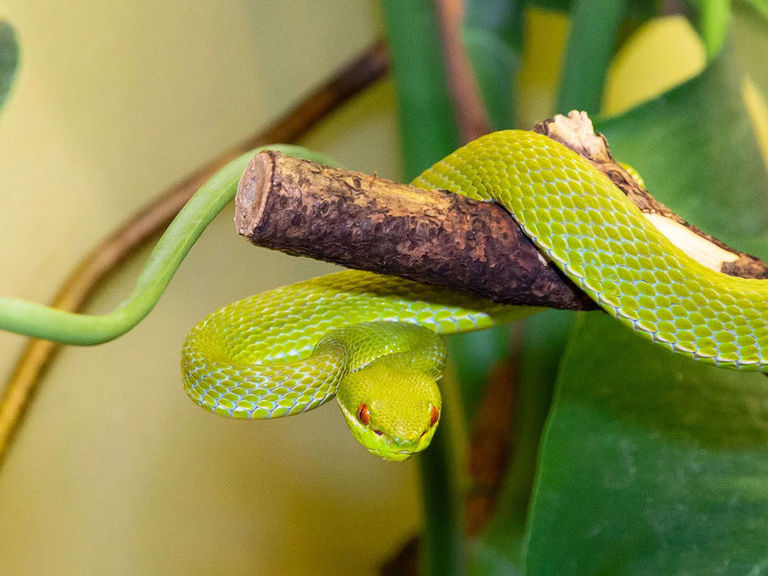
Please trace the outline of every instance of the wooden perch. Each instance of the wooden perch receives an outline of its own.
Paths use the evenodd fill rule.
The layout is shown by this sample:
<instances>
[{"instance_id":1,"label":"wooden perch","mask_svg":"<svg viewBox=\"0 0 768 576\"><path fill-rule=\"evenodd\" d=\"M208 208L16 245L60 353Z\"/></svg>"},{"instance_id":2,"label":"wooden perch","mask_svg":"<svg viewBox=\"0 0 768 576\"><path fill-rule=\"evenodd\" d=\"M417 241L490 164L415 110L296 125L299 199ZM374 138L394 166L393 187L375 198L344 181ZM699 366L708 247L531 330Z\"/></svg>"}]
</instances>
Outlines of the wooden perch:
<instances>
[{"instance_id":1,"label":"wooden perch","mask_svg":"<svg viewBox=\"0 0 768 576\"><path fill-rule=\"evenodd\" d=\"M421 189L361 173L335 169L272 152L263 152L254 157L241 180L237 196L235 221L238 233L247 237L255 244L293 254L329 261L349 267L396 275L422 282L475 292L498 302L572 309L594 309L592 302L556 268L545 260L506 210L495 204L475 201L446 191Z\"/></svg>"},{"instance_id":2,"label":"wooden perch","mask_svg":"<svg viewBox=\"0 0 768 576\"><path fill-rule=\"evenodd\" d=\"M597 306L537 250L507 211L497 204L476 201L442 190L425 190L357 172L334 169L271 152L263 152L254 157L243 176L238 189L235 220L237 231L255 244L293 254L329 261L342 265L477 293L499 303L588 310ZM560 116L537 125L533 130L566 144L606 174L672 242L705 265L728 274L747 277L768 277L768 267L758 259L734 250L697 230L652 198L610 154L603 136L594 133L587 114L572 112L568 117Z\"/></svg>"}]
</instances>

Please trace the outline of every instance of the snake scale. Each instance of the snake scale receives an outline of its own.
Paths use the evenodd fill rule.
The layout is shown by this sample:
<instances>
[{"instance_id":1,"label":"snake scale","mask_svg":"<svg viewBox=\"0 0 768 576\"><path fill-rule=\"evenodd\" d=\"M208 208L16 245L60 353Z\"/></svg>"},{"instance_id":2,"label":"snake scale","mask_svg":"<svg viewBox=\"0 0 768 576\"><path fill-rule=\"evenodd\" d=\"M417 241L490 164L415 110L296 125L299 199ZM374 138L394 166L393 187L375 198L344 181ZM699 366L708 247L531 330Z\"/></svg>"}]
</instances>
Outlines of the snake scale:
<instances>
[{"instance_id":1,"label":"snake scale","mask_svg":"<svg viewBox=\"0 0 768 576\"><path fill-rule=\"evenodd\" d=\"M214 312L192 329L182 349L182 367L186 392L196 402L210 411L237 418L264 418L284 416L309 410L336 396L353 435L372 453L390 460L402 460L428 446L440 418L441 402L438 387L446 351L439 335L482 329L528 315L536 310L502 306L475 296L359 271L346 271L299 283L247 298ZM768 281L730 277L705 267L681 251L659 232L609 179L570 149L542 135L523 130L491 133L459 149L421 174L412 184L420 187L445 189L478 200L503 204L541 251L608 313L659 345L699 361L735 369L765 371L768 364Z\"/></svg>"}]
</instances>

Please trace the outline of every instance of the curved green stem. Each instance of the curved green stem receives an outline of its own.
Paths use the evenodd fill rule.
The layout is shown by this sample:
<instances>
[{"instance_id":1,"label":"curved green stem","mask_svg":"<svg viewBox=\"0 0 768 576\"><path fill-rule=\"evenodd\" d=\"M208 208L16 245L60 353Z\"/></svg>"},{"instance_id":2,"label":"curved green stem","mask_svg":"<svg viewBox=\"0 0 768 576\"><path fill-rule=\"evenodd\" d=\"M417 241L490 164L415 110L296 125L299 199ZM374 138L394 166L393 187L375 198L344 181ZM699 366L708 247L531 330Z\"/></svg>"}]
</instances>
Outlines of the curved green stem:
<instances>
[{"instance_id":1,"label":"curved green stem","mask_svg":"<svg viewBox=\"0 0 768 576\"><path fill-rule=\"evenodd\" d=\"M175 218L156 245L128 298L113 311L102 315L77 314L22 300L0 297L0 329L38 338L79 345L93 345L111 340L127 332L142 320L154 307L186 255L210 222L234 197L240 177L251 157L259 151L268 149L332 165L337 163L323 155L298 146L282 145L270 145L253 150L230 162L202 186Z\"/></svg>"}]
</instances>

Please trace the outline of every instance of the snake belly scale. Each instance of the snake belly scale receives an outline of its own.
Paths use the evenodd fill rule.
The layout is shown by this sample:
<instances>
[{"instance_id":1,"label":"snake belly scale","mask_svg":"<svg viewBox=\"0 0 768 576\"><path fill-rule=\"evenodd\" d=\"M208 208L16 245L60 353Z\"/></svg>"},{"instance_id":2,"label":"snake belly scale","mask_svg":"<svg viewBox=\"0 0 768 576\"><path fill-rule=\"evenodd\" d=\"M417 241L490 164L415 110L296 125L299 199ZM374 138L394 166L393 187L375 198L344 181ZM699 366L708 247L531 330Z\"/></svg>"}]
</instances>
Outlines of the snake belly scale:
<instances>
[{"instance_id":1,"label":"snake belly scale","mask_svg":"<svg viewBox=\"0 0 768 576\"><path fill-rule=\"evenodd\" d=\"M211 314L191 331L181 353L185 387L191 398L206 409L229 416L255 418L283 416L311 409L336 395L351 431L373 454L399 461L427 446L439 421L440 399L437 383L442 372L444 351L439 335L476 330L529 315L534 309L502 306L475 296L359 271L347 271L288 286L233 303ZM736 369L765 370L768 363L768 282L730 277L699 264L664 237L614 184L577 154L545 136L525 131L494 132L466 145L425 171L412 183L419 187L445 189L477 200L494 201L507 208L538 248L607 312L654 342L694 359Z\"/></svg>"}]
</instances>

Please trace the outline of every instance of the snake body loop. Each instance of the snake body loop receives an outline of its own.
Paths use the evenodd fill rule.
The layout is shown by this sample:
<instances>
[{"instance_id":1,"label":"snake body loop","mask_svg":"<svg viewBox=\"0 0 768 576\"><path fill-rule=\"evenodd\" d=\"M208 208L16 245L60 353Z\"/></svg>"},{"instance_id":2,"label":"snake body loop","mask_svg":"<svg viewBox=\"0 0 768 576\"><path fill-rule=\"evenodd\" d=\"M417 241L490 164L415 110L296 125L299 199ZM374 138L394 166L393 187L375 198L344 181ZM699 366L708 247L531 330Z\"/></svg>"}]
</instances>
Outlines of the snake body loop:
<instances>
[{"instance_id":1,"label":"snake body loop","mask_svg":"<svg viewBox=\"0 0 768 576\"><path fill-rule=\"evenodd\" d=\"M533 313L533 309L500 306L474 296L364 272L348 271L304 282L242 300L213 313L192 330L184 346L182 361L186 391L202 407L234 417L276 417L311 409L337 394L346 419L355 436L373 453L389 459L402 459L424 448L433 435L440 406L435 384L442 370L441 345L435 335L481 329ZM768 364L768 282L726 276L701 265L669 242L603 174L566 147L544 136L524 131L504 131L483 136L437 163L413 181L418 187L446 189L477 200L494 201L508 209L538 248L612 316L658 344L699 361L739 369L765 371Z\"/></svg>"}]
</instances>

